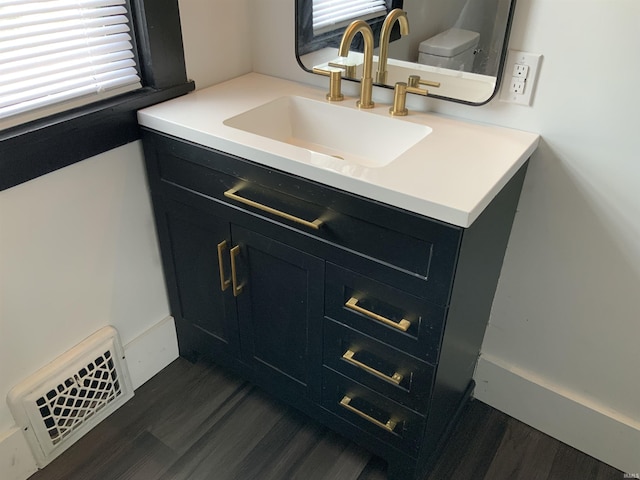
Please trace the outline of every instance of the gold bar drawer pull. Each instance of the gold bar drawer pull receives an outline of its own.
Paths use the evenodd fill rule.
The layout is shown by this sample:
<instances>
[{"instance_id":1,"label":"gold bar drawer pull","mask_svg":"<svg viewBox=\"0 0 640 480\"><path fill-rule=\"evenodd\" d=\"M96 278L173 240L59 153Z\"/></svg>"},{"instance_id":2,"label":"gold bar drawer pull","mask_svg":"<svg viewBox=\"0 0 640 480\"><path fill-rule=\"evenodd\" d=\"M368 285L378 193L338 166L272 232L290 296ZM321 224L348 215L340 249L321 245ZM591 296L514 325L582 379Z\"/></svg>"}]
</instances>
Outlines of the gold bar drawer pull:
<instances>
[{"instance_id":1,"label":"gold bar drawer pull","mask_svg":"<svg viewBox=\"0 0 640 480\"><path fill-rule=\"evenodd\" d=\"M340 402L340 405L355 414L375 425L391 433L393 433L396 426L397 426L397 422L390 418L386 423L384 423L357 409L349 403L353 400L348 396L344 396Z\"/></svg>"},{"instance_id":2,"label":"gold bar drawer pull","mask_svg":"<svg viewBox=\"0 0 640 480\"><path fill-rule=\"evenodd\" d=\"M401 373L395 372L391 377L379 371L372 367L361 362L354 358L355 352L349 349L343 354L342 358L348 362L384 380L388 381L399 386L404 377Z\"/></svg>"},{"instance_id":3,"label":"gold bar drawer pull","mask_svg":"<svg viewBox=\"0 0 640 480\"><path fill-rule=\"evenodd\" d=\"M237 275L237 271L236 260L237 256L241 253L239 245L235 245L230 251L231 267L231 271L232 289L234 297L239 296L242 292L244 287L244 283L241 284L238 280Z\"/></svg>"},{"instance_id":4,"label":"gold bar drawer pull","mask_svg":"<svg viewBox=\"0 0 640 480\"><path fill-rule=\"evenodd\" d=\"M323 221L319 218L313 221L308 221L301 218L254 201L237 195L237 193L240 187L236 187L224 192L224 196L231 199L244 204L260 210L280 217L305 226L312 229L317 230L323 225Z\"/></svg>"},{"instance_id":5,"label":"gold bar drawer pull","mask_svg":"<svg viewBox=\"0 0 640 480\"><path fill-rule=\"evenodd\" d=\"M219 270L221 289L223 292L230 286L231 280L226 278L223 261L223 257L224 251L227 247L227 243L226 240L218 244L217 247L218 258L219 266Z\"/></svg>"},{"instance_id":6,"label":"gold bar drawer pull","mask_svg":"<svg viewBox=\"0 0 640 480\"><path fill-rule=\"evenodd\" d=\"M399 322L394 322L394 321L375 313L368 310L358 305L358 301L355 297L351 297L345 304L346 307L362 314L370 318L402 331L405 332L410 328L411 324L407 319L403 319Z\"/></svg>"}]
</instances>

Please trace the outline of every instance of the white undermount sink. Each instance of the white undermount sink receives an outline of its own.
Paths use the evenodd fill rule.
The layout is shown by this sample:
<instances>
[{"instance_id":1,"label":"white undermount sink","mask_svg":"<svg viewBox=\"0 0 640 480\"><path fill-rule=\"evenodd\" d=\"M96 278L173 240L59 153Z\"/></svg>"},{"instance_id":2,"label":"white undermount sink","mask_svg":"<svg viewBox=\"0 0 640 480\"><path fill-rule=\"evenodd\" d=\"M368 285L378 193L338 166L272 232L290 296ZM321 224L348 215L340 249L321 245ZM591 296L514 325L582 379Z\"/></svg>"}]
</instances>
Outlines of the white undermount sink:
<instances>
[{"instance_id":1,"label":"white undermount sink","mask_svg":"<svg viewBox=\"0 0 640 480\"><path fill-rule=\"evenodd\" d=\"M284 96L225 120L224 125L311 151L367 167L382 167L387 165L428 135L432 131L430 127L376 114L297 96Z\"/></svg>"}]
</instances>

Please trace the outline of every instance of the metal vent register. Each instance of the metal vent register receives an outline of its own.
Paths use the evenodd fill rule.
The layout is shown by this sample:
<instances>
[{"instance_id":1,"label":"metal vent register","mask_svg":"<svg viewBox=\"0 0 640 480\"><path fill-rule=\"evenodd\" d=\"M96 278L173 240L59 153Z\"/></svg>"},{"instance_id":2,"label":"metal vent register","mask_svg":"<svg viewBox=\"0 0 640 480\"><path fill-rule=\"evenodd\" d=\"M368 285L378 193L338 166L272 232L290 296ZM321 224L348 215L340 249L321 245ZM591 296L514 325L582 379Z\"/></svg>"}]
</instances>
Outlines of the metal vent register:
<instances>
[{"instance_id":1,"label":"metal vent register","mask_svg":"<svg viewBox=\"0 0 640 480\"><path fill-rule=\"evenodd\" d=\"M133 390L124 359L123 350L116 330L112 327L105 327L94 334L12 389L8 396L8 404L18 426L22 428L39 467L43 467L69 447L98 423L109 415L133 396Z\"/></svg>"}]
</instances>

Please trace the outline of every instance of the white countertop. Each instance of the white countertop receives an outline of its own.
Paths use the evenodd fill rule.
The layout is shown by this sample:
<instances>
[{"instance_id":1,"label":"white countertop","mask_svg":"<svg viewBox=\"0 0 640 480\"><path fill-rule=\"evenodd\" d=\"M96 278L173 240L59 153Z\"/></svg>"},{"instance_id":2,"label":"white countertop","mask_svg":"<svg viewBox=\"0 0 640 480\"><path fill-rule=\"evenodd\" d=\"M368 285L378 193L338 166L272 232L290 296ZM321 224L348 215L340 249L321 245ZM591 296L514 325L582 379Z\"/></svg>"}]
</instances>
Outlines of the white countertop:
<instances>
[{"instance_id":1,"label":"white countertop","mask_svg":"<svg viewBox=\"0 0 640 480\"><path fill-rule=\"evenodd\" d=\"M276 78L253 73L138 111L138 120L141 125L164 133L241 157L272 168L294 174L378 201L462 227L469 227L500 190L525 162L537 147L539 138L536 134L494 126L482 125L432 114L411 111L408 117L395 117L394 121L420 123L428 126L434 131L388 165L382 167L346 166L340 169L324 168L309 162L309 153L304 149L224 125L224 120L289 94L325 102L326 90ZM367 114L388 116L389 105L377 105ZM345 98L339 107L355 109L355 99ZM385 132L375 132L383 137Z\"/></svg>"}]
</instances>

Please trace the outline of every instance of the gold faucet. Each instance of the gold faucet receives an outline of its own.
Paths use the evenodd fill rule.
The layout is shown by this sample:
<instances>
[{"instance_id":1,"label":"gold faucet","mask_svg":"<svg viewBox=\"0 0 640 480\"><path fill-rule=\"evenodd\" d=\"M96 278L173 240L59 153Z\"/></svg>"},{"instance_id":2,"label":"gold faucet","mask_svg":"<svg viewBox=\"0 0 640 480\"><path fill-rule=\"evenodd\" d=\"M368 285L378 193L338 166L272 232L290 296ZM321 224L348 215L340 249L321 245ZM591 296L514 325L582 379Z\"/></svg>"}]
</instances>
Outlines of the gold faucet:
<instances>
[{"instance_id":1,"label":"gold faucet","mask_svg":"<svg viewBox=\"0 0 640 480\"><path fill-rule=\"evenodd\" d=\"M361 82L361 88L360 99L357 103L358 107L362 109L369 109L375 106L372 100L372 91L373 85L372 70L373 60L374 38L371 27L364 20L356 20L349 25L345 31L341 41L338 54L342 57L348 57L349 49L353 39L357 33L361 33L364 40L364 55L363 74Z\"/></svg>"},{"instance_id":2,"label":"gold faucet","mask_svg":"<svg viewBox=\"0 0 640 480\"><path fill-rule=\"evenodd\" d=\"M388 52L392 27L397 20L400 26L400 32L402 36L409 34L409 25L406 12L401 9L396 8L388 14L383 23L380 36L380 43L378 63L378 68L376 78L376 83L381 84L386 84L387 70Z\"/></svg>"}]
</instances>

